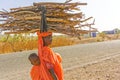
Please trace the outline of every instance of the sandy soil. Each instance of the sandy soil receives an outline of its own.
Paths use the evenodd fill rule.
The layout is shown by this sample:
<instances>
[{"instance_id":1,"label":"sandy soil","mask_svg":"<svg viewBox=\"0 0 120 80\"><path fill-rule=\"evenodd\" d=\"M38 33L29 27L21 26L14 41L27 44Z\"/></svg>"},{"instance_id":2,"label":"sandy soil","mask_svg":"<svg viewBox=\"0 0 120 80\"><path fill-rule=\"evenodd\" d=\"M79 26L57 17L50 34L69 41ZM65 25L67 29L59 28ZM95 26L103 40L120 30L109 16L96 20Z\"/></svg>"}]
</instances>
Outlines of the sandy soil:
<instances>
[{"instance_id":1,"label":"sandy soil","mask_svg":"<svg viewBox=\"0 0 120 80\"><path fill-rule=\"evenodd\" d=\"M56 52L60 53L63 59L63 63L62 64L64 69L65 79L63 80L120 80L120 70L119 72L120 64L120 40L113 40L115 41L102 42L98 43L82 44L75 45L73 46L57 47L53 49ZM33 50L31 51L26 51L9 54L1 54L0 57L0 80L31 80L30 77L29 73L31 68L31 65L29 61L28 60L28 55L31 53L37 53L37 50Z\"/></svg>"},{"instance_id":2,"label":"sandy soil","mask_svg":"<svg viewBox=\"0 0 120 80\"><path fill-rule=\"evenodd\" d=\"M117 56L117 57L105 60L101 62L90 64L82 67L76 68L72 70L66 71L65 74L65 80L120 80L120 56Z\"/></svg>"}]
</instances>

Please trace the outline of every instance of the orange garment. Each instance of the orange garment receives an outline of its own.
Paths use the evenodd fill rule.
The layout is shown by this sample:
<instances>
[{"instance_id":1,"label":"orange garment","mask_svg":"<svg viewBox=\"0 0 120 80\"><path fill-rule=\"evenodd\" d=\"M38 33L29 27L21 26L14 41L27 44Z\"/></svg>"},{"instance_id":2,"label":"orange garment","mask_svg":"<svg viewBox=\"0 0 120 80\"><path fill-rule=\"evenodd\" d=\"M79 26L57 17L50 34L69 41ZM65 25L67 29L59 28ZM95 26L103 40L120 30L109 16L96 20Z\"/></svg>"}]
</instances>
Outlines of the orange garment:
<instances>
[{"instance_id":1,"label":"orange garment","mask_svg":"<svg viewBox=\"0 0 120 80\"><path fill-rule=\"evenodd\" d=\"M59 80L64 80L63 70L61 62L62 62L62 60L61 56L57 53L56 54L57 60L54 67L55 73L56 73Z\"/></svg>"},{"instance_id":2,"label":"orange garment","mask_svg":"<svg viewBox=\"0 0 120 80\"><path fill-rule=\"evenodd\" d=\"M31 70L31 76L32 80L53 80L50 73L47 68L46 66L46 62L47 62L53 65L54 70L58 78L58 80L63 80L63 72L62 67L60 61L61 63L61 57L53 52L49 47L43 47L43 42L42 37L44 37L53 34L49 32L38 33L40 32L36 33L38 34L38 45L39 43L38 50L38 55L40 58L41 64L38 66L33 66Z\"/></svg>"},{"instance_id":3,"label":"orange garment","mask_svg":"<svg viewBox=\"0 0 120 80\"><path fill-rule=\"evenodd\" d=\"M63 71L61 63L62 59L60 55L58 53L54 53L49 47L43 47L43 53L44 61L52 64L55 72L58 78L58 80L63 80Z\"/></svg>"}]
</instances>

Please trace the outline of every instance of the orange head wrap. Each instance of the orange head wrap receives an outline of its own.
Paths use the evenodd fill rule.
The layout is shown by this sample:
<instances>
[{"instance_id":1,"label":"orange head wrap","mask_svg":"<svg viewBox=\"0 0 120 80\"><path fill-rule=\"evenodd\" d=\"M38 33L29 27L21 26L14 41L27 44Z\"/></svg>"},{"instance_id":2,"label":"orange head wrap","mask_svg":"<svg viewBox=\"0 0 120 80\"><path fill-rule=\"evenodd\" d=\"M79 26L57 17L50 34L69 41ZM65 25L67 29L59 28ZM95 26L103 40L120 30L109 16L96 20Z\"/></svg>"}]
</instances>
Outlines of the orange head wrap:
<instances>
[{"instance_id":1,"label":"orange head wrap","mask_svg":"<svg viewBox=\"0 0 120 80\"><path fill-rule=\"evenodd\" d=\"M37 35L42 37L46 37L47 36L52 35L52 32L41 32L43 33L37 32Z\"/></svg>"}]
</instances>

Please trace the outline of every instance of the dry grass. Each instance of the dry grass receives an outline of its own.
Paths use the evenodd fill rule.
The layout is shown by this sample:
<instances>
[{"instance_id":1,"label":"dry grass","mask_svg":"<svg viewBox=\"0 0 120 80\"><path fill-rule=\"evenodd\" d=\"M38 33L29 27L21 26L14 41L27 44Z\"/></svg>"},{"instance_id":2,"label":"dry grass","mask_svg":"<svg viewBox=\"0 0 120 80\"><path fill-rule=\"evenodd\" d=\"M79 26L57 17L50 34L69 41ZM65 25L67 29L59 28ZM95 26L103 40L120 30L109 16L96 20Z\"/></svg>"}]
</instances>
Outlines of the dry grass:
<instances>
[{"instance_id":1,"label":"dry grass","mask_svg":"<svg viewBox=\"0 0 120 80\"><path fill-rule=\"evenodd\" d=\"M50 46L50 47L54 47L65 46L70 45L77 44L77 42L74 38L74 40L71 38L67 36L54 36L53 39L53 41L51 45Z\"/></svg>"},{"instance_id":2,"label":"dry grass","mask_svg":"<svg viewBox=\"0 0 120 80\"><path fill-rule=\"evenodd\" d=\"M38 40L37 36L28 37L26 36L16 35L14 36L9 36L7 39L7 36L2 37L0 40L0 54L5 53L15 52L19 51L28 50L33 50L38 48ZM63 46L76 44L76 41L71 39L70 37L64 36L54 36L53 39L53 41L51 45L50 46L50 47L54 47Z\"/></svg>"},{"instance_id":3,"label":"dry grass","mask_svg":"<svg viewBox=\"0 0 120 80\"><path fill-rule=\"evenodd\" d=\"M13 36L4 36L1 38L0 39L0 54L5 53L15 52L20 51L29 50L33 50L38 48L38 40L37 36L28 36L30 35L23 36L19 35L15 35ZM82 44L96 42L106 41L107 40L120 39L120 35L106 35L104 38L100 36L98 36L94 38L84 38L81 40L76 39L78 38L69 38L71 37L60 35L62 36L53 36L53 40L51 45L49 46L52 47L66 46L76 44L79 44L77 43ZM111 37L110 38L110 39L107 38Z\"/></svg>"}]
</instances>

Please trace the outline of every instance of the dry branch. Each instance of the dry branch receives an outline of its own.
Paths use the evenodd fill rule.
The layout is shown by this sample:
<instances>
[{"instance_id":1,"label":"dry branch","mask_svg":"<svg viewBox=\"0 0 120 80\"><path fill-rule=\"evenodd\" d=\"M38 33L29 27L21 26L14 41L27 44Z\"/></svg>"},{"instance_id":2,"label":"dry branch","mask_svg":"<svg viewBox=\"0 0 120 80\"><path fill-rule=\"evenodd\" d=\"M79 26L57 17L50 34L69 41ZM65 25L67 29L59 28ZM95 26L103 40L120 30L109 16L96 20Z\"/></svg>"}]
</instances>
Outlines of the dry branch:
<instances>
[{"instance_id":1,"label":"dry branch","mask_svg":"<svg viewBox=\"0 0 120 80\"><path fill-rule=\"evenodd\" d=\"M77 35L82 33L86 33L90 31L78 30L80 29L73 27L87 21L93 17L90 17L86 19L83 20L83 14L78 6L85 5L87 5L87 3L79 3L81 2L70 3L71 0L70 1L63 3L46 2L35 3L34 2L32 6L29 6L16 8L9 9L12 11L8 12L4 11L0 11L0 28L3 30L9 30L11 31L7 33L18 33L33 32L38 31L39 27L40 27L41 15L41 6L46 6L47 14L46 12L46 17L47 23L49 27L49 31L57 32L62 33L69 35ZM77 11L78 13L74 12Z\"/></svg>"}]
</instances>

